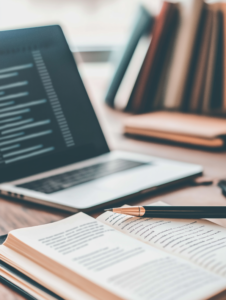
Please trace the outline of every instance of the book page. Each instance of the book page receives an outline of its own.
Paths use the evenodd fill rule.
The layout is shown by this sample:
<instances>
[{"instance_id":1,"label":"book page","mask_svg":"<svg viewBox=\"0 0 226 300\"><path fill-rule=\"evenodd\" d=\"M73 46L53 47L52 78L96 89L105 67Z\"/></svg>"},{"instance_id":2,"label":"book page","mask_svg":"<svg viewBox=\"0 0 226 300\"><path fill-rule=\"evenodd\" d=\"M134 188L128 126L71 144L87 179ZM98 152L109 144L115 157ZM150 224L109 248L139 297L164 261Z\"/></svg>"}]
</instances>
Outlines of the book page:
<instances>
[{"instance_id":1,"label":"book page","mask_svg":"<svg viewBox=\"0 0 226 300\"><path fill-rule=\"evenodd\" d=\"M108 226L82 213L80 213L61 221L46 225L12 231L4 245L11 248L15 251L21 251L21 254L26 255L58 275L81 288L87 290L94 295L102 299L151 299L182 299L186 300L195 299L204 299L211 296L224 289L226 282L223 278L206 271L194 265L156 249L129 237Z\"/></svg>"},{"instance_id":2,"label":"book page","mask_svg":"<svg viewBox=\"0 0 226 300\"><path fill-rule=\"evenodd\" d=\"M206 220L200 219L168 219L135 217L108 212L107 212L98 217L100 221L128 235L155 247L184 258L210 271L222 276L226 277L226 228L221 227ZM158 202L154 205L167 205L160 202Z\"/></svg>"},{"instance_id":3,"label":"book page","mask_svg":"<svg viewBox=\"0 0 226 300\"><path fill-rule=\"evenodd\" d=\"M22 272L24 274L30 279L56 294L64 299L98 300L90 295L84 291L71 284L67 281L60 278L33 261L32 261L20 254L4 246L0 246L1 254L8 257L6 263L15 269ZM10 275L10 282L12 282L23 289L28 288L27 292L30 293L29 289L37 292L39 294L44 296L45 300L49 299L45 291L38 286L33 284L32 282L26 280L17 273L13 272L2 264L0 264L0 273L2 277L7 279L6 275ZM33 295L35 298L39 299L37 296ZM55 300L57 299L54 297Z\"/></svg>"}]
</instances>

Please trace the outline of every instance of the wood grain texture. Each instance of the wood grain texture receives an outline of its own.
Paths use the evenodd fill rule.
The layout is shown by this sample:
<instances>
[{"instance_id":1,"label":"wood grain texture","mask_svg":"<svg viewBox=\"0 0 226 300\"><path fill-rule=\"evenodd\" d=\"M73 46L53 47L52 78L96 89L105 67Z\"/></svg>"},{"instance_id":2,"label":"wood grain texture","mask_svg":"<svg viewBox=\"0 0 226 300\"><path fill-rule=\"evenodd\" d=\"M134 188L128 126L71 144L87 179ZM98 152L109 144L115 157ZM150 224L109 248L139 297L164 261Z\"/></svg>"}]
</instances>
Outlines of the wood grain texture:
<instances>
[{"instance_id":1,"label":"wood grain texture","mask_svg":"<svg viewBox=\"0 0 226 300\"><path fill-rule=\"evenodd\" d=\"M139 199L137 198L126 202L133 205L141 204L146 205L156 201L164 201L170 204L181 205L226 205L226 199L222 196L220 188L216 184L218 179L226 178L226 152L212 152L172 145L142 140L136 140L124 137L121 133L123 124L126 114L114 111L103 104L102 100L107 81L107 77L103 80L93 75L88 78L84 78L86 86L91 97L92 102L101 124L108 142L111 148L142 153L165 158L200 164L204 166L204 174L215 179L215 184L211 186L203 186L195 187L188 184L186 185L173 187L151 195ZM49 223L59 220L70 215L70 214L28 203L12 200L0 199L0 235L5 234L13 229ZM25 298L18 295L7 287L0 285L0 299L9 300L21 300ZM226 299L225 294L216 298L217 300ZM96 217L103 211L97 211L91 216ZM226 220L222 220L222 225L226 227Z\"/></svg>"},{"instance_id":2,"label":"wood grain texture","mask_svg":"<svg viewBox=\"0 0 226 300\"><path fill-rule=\"evenodd\" d=\"M3 235L14 229L43 224L54 222L66 217L70 215L69 213L63 213L59 211L23 202L19 202L9 199L4 199L0 198L0 235Z\"/></svg>"}]
</instances>

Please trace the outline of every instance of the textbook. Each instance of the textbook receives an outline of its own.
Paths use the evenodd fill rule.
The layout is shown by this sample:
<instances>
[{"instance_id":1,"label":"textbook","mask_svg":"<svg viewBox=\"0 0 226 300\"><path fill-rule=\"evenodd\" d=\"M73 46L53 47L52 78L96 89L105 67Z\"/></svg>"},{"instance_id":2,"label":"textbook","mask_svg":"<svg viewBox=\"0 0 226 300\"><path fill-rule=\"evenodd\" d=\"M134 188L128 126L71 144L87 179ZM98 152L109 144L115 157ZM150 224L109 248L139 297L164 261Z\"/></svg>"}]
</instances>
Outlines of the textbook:
<instances>
[{"instance_id":1,"label":"textbook","mask_svg":"<svg viewBox=\"0 0 226 300\"><path fill-rule=\"evenodd\" d=\"M156 18L153 27L151 37L151 42L138 77L134 87L134 90L129 101L129 109L131 112L138 113L147 111L148 108L152 107L152 101L154 101L159 81L161 77L162 70L164 66L165 58L164 56L166 49L170 48L171 38L175 33L177 25L179 21L179 4L177 3L164 2L160 14Z\"/></svg>"},{"instance_id":2,"label":"textbook","mask_svg":"<svg viewBox=\"0 0 226 300\"><path fill-rule=\"evenodd\" d=\"M150 44L151 38L150 36L143 36L138 43L124 76L120 84L116 94L115 97L114 103L114 107L119 110L126 110L127 107L131 98L133 90L140 72Z\"/></svg>"},{"instance_id":3,"label":"textbook","mask_svg":"<svg viewBox=\"0 0 226 300\"><path fill-rule=\"evenodd\" d=\"M132 29L130 35L122 52L114 73L113 77L106 93L105 100L107 104L114 107L114 99L116 95L122 80L126 72L127 72L128 66L139 41L142 37L148 35L151 30L154 20L154 18L148 10L144 6L140 5L136 15Z\"/></svg>"},{"instance_id":4,"label":"textbook","mask_svg":"<svg viewBox=\"0 0 226 300\"><path fill-rule=\"evenodd\" d=\"M226 287L226 228L221 227L206 220L166 219L146 218L117 214L107 211L95 219L83 213L79 213L55 223L33 227L14 230L9 233L7 239L0 248L1 264L0 268L2 278L27 291L37 299L83 299L87 300L96 299L132 299L191 300L206 299L224 291Z\"/></svg>"}]
</instances>

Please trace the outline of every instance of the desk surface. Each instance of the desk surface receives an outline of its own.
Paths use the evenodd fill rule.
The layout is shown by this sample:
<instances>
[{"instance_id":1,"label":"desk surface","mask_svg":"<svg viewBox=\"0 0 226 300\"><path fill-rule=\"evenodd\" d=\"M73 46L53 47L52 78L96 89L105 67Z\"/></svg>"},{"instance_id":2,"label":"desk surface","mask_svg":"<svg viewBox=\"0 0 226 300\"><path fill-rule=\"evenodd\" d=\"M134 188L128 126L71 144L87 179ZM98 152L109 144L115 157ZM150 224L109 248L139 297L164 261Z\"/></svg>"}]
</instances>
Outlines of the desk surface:
<instances>
[{"instance_id":1,"label":"desk surface","mask_svg":"<svg viewBox=\"0 0 226 300\"><path fill-rule=\"evenodd\" d=\"M158 156L169 159L173 159L200 164L204 166L204 174L215 179L221 179L226 178L226 152L219 152L217 153L167 144L154 142L130 139L125 137L121 134L123 121L126 115L115 111L105 106L100 100L103 98L103 93L106 83L101 76L96 76L96 72L90 72L91 76L85 76L85 80L87 88L91 97L92 102L100 121L102 127L111 149L117 149L138 152L154 156ZM18 228L44 224L59 220L70 215L69 213L63 213L59 211L51 209L45 209L36 205L14 201L10 201L0 198L0 235L6 234L11 230ZM145 198L133 200L132 204L138 204L146 205L152 202L159 201L164 201L171 204L178 205L226 205L226 199L222 196L221 191L216 185L208 186L193 187L188 185L185 185L165 190L161 193L153 194ZM9 300L22 300L23 298L5 286L0 285L0 299ZM101 210L90 215L95 217L101 213ZM226 226L226 220L222 220L222 225Z\"/></svg>"}]
</instances>

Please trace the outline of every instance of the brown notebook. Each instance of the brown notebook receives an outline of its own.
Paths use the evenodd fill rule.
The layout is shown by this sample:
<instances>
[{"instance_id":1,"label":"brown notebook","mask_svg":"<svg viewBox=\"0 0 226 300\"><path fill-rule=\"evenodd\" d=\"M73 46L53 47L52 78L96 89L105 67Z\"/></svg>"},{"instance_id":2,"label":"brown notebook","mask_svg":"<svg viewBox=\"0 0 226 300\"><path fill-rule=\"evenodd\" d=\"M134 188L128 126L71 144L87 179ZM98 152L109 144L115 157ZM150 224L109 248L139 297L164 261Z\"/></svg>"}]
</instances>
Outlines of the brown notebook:
<instances>
[{"instance_id":1,"label":"brown notebook","mask_svg":"<svg viewBox=\"0 0 226 300\"><path fill-rule=\"evenodd\" d=\"M170 42L171 31L175 28L175 22L177 22L178 14L178 4L174 3L164 2L160 13L155 22L152 34L152 38L150 46L145 58L133 92L129 106L129 110L130 110L136 113L146 111L147 107L154 98L163 65L163 59L162 59L165 55L168 45Z\"/></svg>"},{"instance_id":2,"label":"brown notebook","mask_svg":"<svg viewBox=\"0 0 226 300\"><path fill-rule=\"evenodd\" d=\"M154 112L152 113L129 117L124 124L124 133L139 136L155 138L165 140L211 148L220 148L225 145L226 131L226 120L205 116L172 112Z\"/></svg>"}]
</instances>

